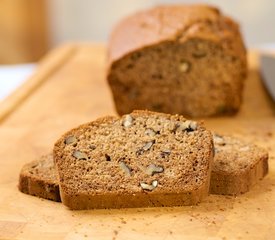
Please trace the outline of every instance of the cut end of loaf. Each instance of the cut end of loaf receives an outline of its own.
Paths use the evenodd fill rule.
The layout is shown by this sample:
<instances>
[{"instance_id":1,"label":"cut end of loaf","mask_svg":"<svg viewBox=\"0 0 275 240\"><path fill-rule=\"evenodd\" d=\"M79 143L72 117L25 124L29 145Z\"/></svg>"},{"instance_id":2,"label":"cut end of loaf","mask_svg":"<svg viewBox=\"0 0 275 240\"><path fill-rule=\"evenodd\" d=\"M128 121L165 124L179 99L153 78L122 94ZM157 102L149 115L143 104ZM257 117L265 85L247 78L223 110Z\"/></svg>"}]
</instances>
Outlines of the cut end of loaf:
<instances>
[{"instance_id":1,"label":"cut end of loaf","mask_svg":"<svg viewBox=\"0 0 275 240\"><path fill-rule=\"evenodd\" d=\"M244 68L242 61L236 57L227 53L220 47L213 42L196 39L191 39L185 43L177 42L164 42L157 45L145 48L131 53L112 65L108 78L112 91L117 110L119 114L129 113L134 109L146 109L174 114L177 113L195 117L231 114L235 113L239 108L241 103L242 95Z\"/></svg>"},{"instance_id":2,"label":"cut end of loaf","mask_svg":"<svg viewBox=\"0 0 275 240\"><path fill-rule=\"evenodd\" d=\"M141 111L136 111L120 118L106 117L81 126L68 132L54 146L54 157L59 175L62 199L67 206L73 209L104 208L139 207L188 205L197 203L208 194L213 147L211 133L206 130L198 123L187 120L181 116ZM174 200L177 193L178 199Z\"/></svg>"}]
</instances>

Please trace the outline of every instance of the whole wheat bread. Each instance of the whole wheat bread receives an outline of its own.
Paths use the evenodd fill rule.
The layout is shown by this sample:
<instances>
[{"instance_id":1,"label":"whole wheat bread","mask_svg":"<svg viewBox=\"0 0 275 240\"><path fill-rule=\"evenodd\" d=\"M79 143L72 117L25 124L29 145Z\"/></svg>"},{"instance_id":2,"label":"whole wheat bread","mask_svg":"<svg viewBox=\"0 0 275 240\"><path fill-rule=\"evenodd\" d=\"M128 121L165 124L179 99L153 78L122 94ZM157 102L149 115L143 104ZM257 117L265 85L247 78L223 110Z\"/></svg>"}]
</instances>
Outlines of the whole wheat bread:
<instances>
[{"instance_id":1,"label":"whole wheat bread","mask_svg":"<svg viewBox=\"0 0 275 240\"><path fill-rule=\"evenodd\" d=\"M268 173L268 155L267 151L253 144L246 142L235 137L214 134L215 155L211 178L210 193L214 194L235 195L247 192L254 185Z\"/></svg>"},{"instance_id":2,"label":"whole wheat bread","mask_svg":"<svg viewBox=\"0 0 275 240\"><path fill-rule=\"evenodd\" d=\"M54 159L58 170L60 191L62 202L71 209L111 208L166 206L175 206L196 204L208 195L212 160L213 156L212 134L199 124L195 122L187 120L181 116L143 111L136 111L120 118L114 117L105 117L83 125L64 134L56 143L54 147Z\"/></svg>"},{"instance_id":3,"label":"whole wheat bread","mask_svg":"<svg viewBox=\"0 0 275 240\"><path fill-rule=\"evenodd\" d=\"M194 5L181 5L177 6L163 6L136 13L122 20L115 28L110 38L108 50L108 72L107 76L113 95L118 114L128 113L135 109L147 109L155 111L198 117L235 113L239 108L241 103L243 84L246 73L246 52L238 26L233 20L225 16L216 8L210 6Z\"/></svg>"},{"instance_id":4,"label":"whole wheat bread","mask_svg":"<svg viewBox=\"0 0 275 240\"><path fill-rule=\"evenodd\" d=\"M19 179L19 183L18 187L21 192L28 194L55 201L60 202L59 186L58 182L57 175L54 164L52 154L51 154L40 157L39 159L25 165L23 167L20 173Z\"/></svg>"}]
</instances>

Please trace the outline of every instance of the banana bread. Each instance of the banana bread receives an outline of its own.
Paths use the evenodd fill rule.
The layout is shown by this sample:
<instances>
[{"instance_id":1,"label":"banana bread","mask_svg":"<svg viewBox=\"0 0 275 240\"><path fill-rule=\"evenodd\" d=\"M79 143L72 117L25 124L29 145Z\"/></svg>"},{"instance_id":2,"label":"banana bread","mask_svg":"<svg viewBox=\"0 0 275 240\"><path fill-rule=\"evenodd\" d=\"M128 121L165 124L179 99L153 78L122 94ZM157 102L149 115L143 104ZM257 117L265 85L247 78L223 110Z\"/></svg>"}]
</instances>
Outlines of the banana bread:
<instances>
[{"instance_id":1,"label":"banana bread","mask_svg":"<svg viewBox=\"0 0 275 240\"><path fill-rule=\"evenodd\" d=\"M43 156L37 160L34 161L23 166L23 167L20 173L19 179L19 183L18 187L20 191L27 194L32 195L51 200L58 202L60 202L59 186L58 183L57 175L54 164L52 153L47 155Z\"/></svg>"},{"instance_id":2,"label":"banana bread","mask_svg":"<svg viewBox=\"0 0 275 240\"><path fill-rule=\"evenodd\" d=\"M213 143L212 134L202 126L196 122L188 120L178 115L171 115L146 111L134 111L133 113L120 117L105 117L78 127L64 134L56 143L54 147L54 160L58 171L60 191L62 202L71 209L142 207L191 205L200 202L209 192L211 165L213 158Z\"/></svg>"},{"instance_id":3,"label":"banana bread","mask_svg":"<svg viewBox=\"0 0 275 240\"><path fill-rule=\"evenodd\" d=\"M214 194L235 195L247 192L254 185L268 173L268 153L263 149L257 146L239 139L235 137L218 135L214 134L215 155L211 178L210 193Z\"/></svg>"},{"instance_id":4,"label":"banana bread","mask_svg":"<svg viewBox=\"0 0 275 240\"><path fill-rule=\"evenodd\" d=\"M111 89L118 114L126 114L135 109L146 109L155 111L194 117L201 117L235 113L239 108L241 104L243 84L246 73L246 50L237 23L228 17L224 16L217 8L203 5L183 5L179 6L161 6L145 11L139 12L121 21L115 28L111 35L108 48L108 69L107 78Z\"/></svg>"},{"instance_id":5,"label":"banana bread","mask_svg":"<svg viewBox=\"0 0 275 240\"><path fill-rule=\"evenodd\" d=\"M211 174L210 191L212 194L235 195L247 192L250 188L267 174L268 170L268 153L263 149L234 137L215 134L214 137L215 151L216 153L214 158L213 169ZM59 188L59 182L57 177L56 170L53 166L53 159L52 154L47 155L38 160L24 166L20 176L19 188L22 192L49 199L56 201L60 201ZM42 182L42 184L38 185L38 190L34 191L29 191L29 185L31 189L36 189L31 186L37 185L37 182ZM51 191L47 189L55 189ZM152 130L149 130L148 133Z\"/></svg>"}]
</instances>

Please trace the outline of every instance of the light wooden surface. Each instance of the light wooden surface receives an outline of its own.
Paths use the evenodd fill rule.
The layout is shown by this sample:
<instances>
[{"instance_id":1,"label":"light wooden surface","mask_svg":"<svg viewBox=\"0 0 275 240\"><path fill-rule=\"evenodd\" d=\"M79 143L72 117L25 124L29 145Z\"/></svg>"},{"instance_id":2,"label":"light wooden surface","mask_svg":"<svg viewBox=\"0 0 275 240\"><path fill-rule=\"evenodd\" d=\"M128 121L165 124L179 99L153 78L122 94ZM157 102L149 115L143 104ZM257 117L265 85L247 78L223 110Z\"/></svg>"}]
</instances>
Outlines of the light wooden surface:
<instances>
[{"instance_id":1,"label":"light wooden surface","mask_svg":"<svg viewBox=\"0 0 275 240\"><path fill-rule=\"evenodd\" d=\"M35 91L42 85L44 81L47 81L51 74L54 74L56 70L60 67L65 64L65 62L71 58L77 48L71 44L67 44L49 53L40 63L37 68L35 73L22 85L15 91L2 101L0 105L0 123L13 111L17 109L21 103L23 103L25 99L29 96Z\"/></svg>"},{"instance_id":2,"label":"light wooden surface","mask_svg":"<svg viewBox=\"0 0 275 240\"><path fill-rule=\"evenodd\" d=\"M250 72L246 83L243 107L237 116L230 118L217 118L205 120L207 126L214 130L221 132L244 134L252 141L260 144L268 149L270 153L270 174L248 193L238 197L231 197L211 195L197 206L186 207L138 209L71 211L61 204L26 195L17 190L18 173L23 164L30 161L40 155L50 151L55 140L65 131L81 123L89 121L106 114L115 114L110 92L105 80L105 50L103 45L79 44L60 49L49 55L42 64L34 77L30 79L31 85L40 86L33 88L24 86L18 91L25 92L20 105L16 93L0 106L0 115L5 116L0 124L0 135L1 139L0 152L0 239L134 239L250 239L274 239L275 233L275 109L261 84L257 67L257 60L255 55L250 56ZM31 96L26 97L29 91Z\"/></svg>"}]
</instances>

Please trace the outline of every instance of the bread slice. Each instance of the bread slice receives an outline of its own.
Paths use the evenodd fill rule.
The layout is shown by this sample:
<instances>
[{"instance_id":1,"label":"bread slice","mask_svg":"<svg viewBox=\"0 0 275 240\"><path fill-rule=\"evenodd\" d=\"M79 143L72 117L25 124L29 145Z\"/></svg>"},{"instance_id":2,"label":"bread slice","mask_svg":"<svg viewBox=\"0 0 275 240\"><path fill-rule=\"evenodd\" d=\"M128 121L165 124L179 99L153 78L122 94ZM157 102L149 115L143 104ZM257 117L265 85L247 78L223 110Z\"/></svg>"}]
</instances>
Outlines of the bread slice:
<instances>
[{"instance_id":1,"label":"bread slice","mask_svg":"<svg viewBox=\"0 0 275 240\"><path fill-rule=\"evenodd\" d=\"M208 195L210 179L211 165L213 157L213 149L212 134L198 123L186 119L178 115L170 115L145 111L134 111L133 113L120 117L105 117L78 127L64 134L56 143L54 147L54 158L58 171L60 183L59 183L62 202L72 209L143 207L193 205L199 202Z\"/></svg>"},{"instance_id":2,"label":"bread slice","mask_svg":"<svg viewBox=\"0 0 275 240\"><path fill-rule=\"evenodd\" d=\"M223 15L217 8L199 5L186 5L172 6L166 5L139 12L121 21L115 28L110 38L108 50L108 72L107 76L112 92L118 114L126 114L135 109L143 109L195 117L209 116L235 113L239 108L241 103L243 84L247 69L246 52L238 25L231 19Z\"/></svg>"},{"instance_id":3,"label":"bread slice","mask_svg":"<svg viewBox=\"0 0 275 240\"><path fill-rule=\"evenodd\" d=\"M23 167L20 173L19 179L19 183L18 187L21 192L28 194L55 201L60 202L60 198L58 180L57 175L54 164L52 154L50 154L41 157L41 158L25 165Z\"/></svg>"},{"instance_id":4,"label":"bread slice","mask_svg":"<svg viewBox=\"0 0 275 240\"><path fill-rule=\"evenodd\" d=\"M266 175L268 172L268 153L263 149L257 146L234 137L214 134L215 155L211 178L210 193L215 194L232 195L236 195L244 193L250 190L250 188Z\"/></svg>"}]
</instances>

